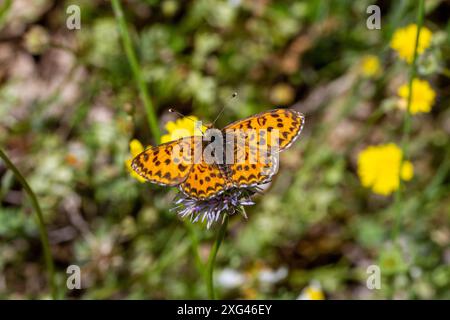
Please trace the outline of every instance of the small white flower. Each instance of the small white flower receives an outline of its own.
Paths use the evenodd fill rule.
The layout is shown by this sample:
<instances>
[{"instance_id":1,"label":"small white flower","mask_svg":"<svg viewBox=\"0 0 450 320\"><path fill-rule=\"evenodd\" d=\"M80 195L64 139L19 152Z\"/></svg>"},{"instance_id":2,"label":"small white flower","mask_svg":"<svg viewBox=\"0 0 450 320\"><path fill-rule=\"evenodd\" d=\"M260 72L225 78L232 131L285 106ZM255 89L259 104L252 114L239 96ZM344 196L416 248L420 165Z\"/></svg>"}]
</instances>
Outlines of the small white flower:
<instances>
[{"instance_id":1,"label":"small white flower","mask_svg":"<svg viewBox=\"0 0 450 320\"><path fill-rule=\"evenodd\" d=\"M218 285L222 287L227 289L231 289L239 287L243 285L246 279L246 277L241 273L233 269L229 268L225 268L219 273L217 277L217 281Z\"/></svg>"},{"instance_id":2,"label":"small white flower","mask_svg":"<svg viewBox=\"0 0 450 320\"><path fill-rule=\"evenodd\" d=\"M276 283L282 280L287 277L288 273L288 269L285 267L281 267L276 270L267 269L263 269L259 274L259 280L262 282L272 284Z\"/></svg>"}]
</instances>

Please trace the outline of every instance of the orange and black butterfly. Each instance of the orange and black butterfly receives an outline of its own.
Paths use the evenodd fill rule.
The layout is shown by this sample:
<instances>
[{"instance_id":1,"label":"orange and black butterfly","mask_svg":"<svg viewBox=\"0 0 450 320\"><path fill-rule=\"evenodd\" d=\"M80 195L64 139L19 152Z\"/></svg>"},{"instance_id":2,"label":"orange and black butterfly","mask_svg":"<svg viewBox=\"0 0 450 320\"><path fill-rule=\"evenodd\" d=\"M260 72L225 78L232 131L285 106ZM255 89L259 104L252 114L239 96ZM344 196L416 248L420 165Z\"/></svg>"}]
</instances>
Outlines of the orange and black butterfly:
<instances>
[{"instance_id":1,"label":"orange and black butterfly","mask_svg":"<svg viewBox=\"0 0 450 320\"><path fill-rule=\"evenodd\" d=\"M205 200L214 197L231 188L239 188L254 187L269 182L278 169L277 153L289 148L299 136L304 124L304 115L292 109L274 109L231 123L220 131L225 136L231 136L238 140L245 141L245 143L233 143L229 149L225 144L224 152L236 161L223 163L211 161L201 151L212 142L206 142L200 137L193 136L182 138L147 149L135 157L132 162L132 168L141 176L150 182L165 186L177 186L186 196L200 200ZM274 145L276 140L276 150Z\"/></svg>"}]
</instances>

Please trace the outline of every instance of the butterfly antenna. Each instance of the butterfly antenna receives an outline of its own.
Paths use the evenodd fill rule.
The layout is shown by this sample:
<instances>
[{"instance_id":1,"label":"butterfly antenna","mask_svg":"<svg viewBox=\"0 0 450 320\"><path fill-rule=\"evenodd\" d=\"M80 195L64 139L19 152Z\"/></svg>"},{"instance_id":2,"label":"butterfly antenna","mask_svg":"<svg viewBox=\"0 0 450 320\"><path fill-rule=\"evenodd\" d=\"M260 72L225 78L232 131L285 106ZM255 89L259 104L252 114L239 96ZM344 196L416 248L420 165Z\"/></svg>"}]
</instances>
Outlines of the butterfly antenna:
<instances>
[{"instance_id":1,"label":"butterfly antenna","mask_svg":"<svg viewBox=\"0 0 450 320\"><path fill-rule=\"evenodd\" d=\"M225 106L223 106L219 113L213 122L212 124L213 126L220 117L224 111L225 110ZM234 92L231 97L231 99L235 99L233 98L237 97L237 92Z\"/></svg>"},{"instance_id":2,"label":"butterfly antenna","mask_svg":"<svg viewBox=\"0 0 450 320\"><path fill-rule=\"evenodd\" d=\"M192 121L196 127L196 128L200 129L201 132L201 124L199 128L198 126L199 121L192 118L188 116L186 116L176 110L172 108L171 108L167 110L171 113L174 113L179 116L179 117L188 119ZM203 131L202 133L203 136Z\"/></svg>"},{"instance_id":3,"label":"butterfly antenna","mask_svg":"<svg viewBox=\"0 0 450 320\"><path fill-rule=\"evenodd\" d=\"M180 117L182 118L186 118L194 122L195 124L197 121L188 116L186 116L176 110L172 108L171 108L167 110L171 113L174 113Z\"/></svg>"}]
</instances>

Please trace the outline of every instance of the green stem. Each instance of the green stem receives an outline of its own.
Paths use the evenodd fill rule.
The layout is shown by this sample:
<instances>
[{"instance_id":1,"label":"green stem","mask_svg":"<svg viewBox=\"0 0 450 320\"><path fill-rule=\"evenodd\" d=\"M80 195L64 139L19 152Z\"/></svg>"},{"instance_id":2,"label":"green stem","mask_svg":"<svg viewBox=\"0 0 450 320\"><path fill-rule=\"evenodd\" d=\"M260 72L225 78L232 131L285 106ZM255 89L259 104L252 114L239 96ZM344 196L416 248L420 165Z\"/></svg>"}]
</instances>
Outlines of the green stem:
<instances>
[{"instance_id":1,"label":"green stem","mask_svg":"<svg viewBox=\"0 0 450 320\"><path fill-rule=\"evenodd\" d=\"M13 0L5 0L1 6L0 7L0 29L1 29L6 21L6 18L8 14L11 7L12 1Z\"/></svg>"},{"instance_id":2,"label":"green stem","mask_svg":"<svg viewBox=\"0 0 450 320\"><path fill-rule=\"evenodd\" d=\"M42 212L39 203L35 194L31 188L26 180L17 168L10 160L4 152L0 148L0 158L2 158L6 165L14 174L17 179L21 184L31 200L32 205L35 211L39 227L40 237L41 242L44 254L45 261L47 269L49 281L51 289L51 294L53 299L57 299L57 291L56 287L54 265L53 260L51 254L47 232L44 221Z\"/></svg>"},{"instance_id":3,"label":"green stem","mask_svg":"<svg viewBox=\"0 0 450 320\"><path fill-rule=\"evenodd\" d=\"M187 219L185 219L185 225L188 231L188 233L191 243L191 249L194 256L194 260L197 271L199 272L202 277L206 278L206 274L205 270L204 265L199 254L199 243L197 235L194 227L191 222Z\"/></svg>"},{"instance_id":4,"label":"green stem","mask_svg":"<svg viewBox=\"0 0 450 320\"><path fill-rule=\"evenodd\" d=\"M209 256L207 266L207 281L208 297L213 300L217 298L215 293L214 286L213 274L215 261L217 253L224 238L226 231L228 223L229 216L225 214L224 220L220 229L217 237L215 243L214 243Z\"/></svg>"},{"instance_id":5,"label":"green stem","mask_svg":"<svg viewBox=\"0 0 450 320\"><path fill-rule=\"evenodd\" d=\"M148 93L146 85L142 75L141 70L132 43L123 11L119 0L111 0L112 5L123 43L127 58L132 70L134 78L136 83L147 114L147 118L149 126L155 141L157 144L160 140L160 131L154 107Z\"/></svg>"},{"instance_id":6,"label":"green stem","mask_svg":"<svg viewBox=\"0 0 450 320\"><path fill-rule=\"evenodd\" d=\"M387 27L386 38L390 40L394 31L397 27L402 17L405 13L408 8L409 1L405 0L400 0L398 1L392 2L392 4L389 10L390 13L388 19L387 17L388 23L386 23ZM389 48L389 41L387 41L388 45L387 45Z\"/></svg>"},{"instance_id":7,"label":"green stem","mask_svg":"<svg viewBox=\"0 0 450 320\"><path fill-rule=\"evenodd\" d=\"M412 100L413 88L413 81L416 75L416 62L418 54L417 50L419 41L420 34L424 18L424 0L420 0L419 3L417 18L417 32L415 42L413 59L410 67L409 76L409 92L407 101L407 105L403 122L403 130L401 143L402 155L401 163L399 173L399 187L396 192L394 203L396 210L396 219L393 231L393 239L396 240L398 236L401 221L402 209L401 203L402 201L402 190L403 186L401 178L401 168L403 164L409 157L409 139L411 128L411 117L410 108Z\"/></svg>"}]
</instances>

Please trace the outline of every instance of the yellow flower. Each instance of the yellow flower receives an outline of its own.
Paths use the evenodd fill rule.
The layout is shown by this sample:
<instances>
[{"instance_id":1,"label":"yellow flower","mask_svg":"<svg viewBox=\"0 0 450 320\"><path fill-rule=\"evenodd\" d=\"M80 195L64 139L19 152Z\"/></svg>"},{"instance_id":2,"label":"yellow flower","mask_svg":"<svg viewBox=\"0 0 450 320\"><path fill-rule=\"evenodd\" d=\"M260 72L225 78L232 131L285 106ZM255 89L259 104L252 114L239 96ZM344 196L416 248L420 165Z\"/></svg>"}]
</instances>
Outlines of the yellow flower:
<instances>
[{"instance_id":1,"label":"yellow flower","mask_svg":"<svg viewBox=\"0 0 450 320\"><path fill-rule=\"evenodd\" d=\"M413 63L412 62L414 54L414 50L418 28L416 24L411 24L403 28L396 30L394 34L390 44L391 48L395 50L398 54L401 59L405 60L409 63ZM417 48L417 52L419 56L421 54L430 46L432 38L432 33L427 27L422 27L419 38L419 42Z\"/></svg>"},{"instance_id":2,"label":"yellow flower","mask_svg":"<svg viewBox=\"0 0 450 320\"><path fill-rule=\"evenodd\" d=\"M300 300L325 300L325 297L323 292L319 283L313 283L303 289L300 295L297 299Z\"/></svg>"},{"instance_id":3,"label":"yellow flower","mask_svg":"<svg viewBox=\"0 0 450 320\"><path fill-rule=\"evenodd\" d=\"M414 169L412 163L408 161L404 161L402 165L401 172L401 176L402 180L408 181L412 179L414 174Z\"/></svg>"},{"instance_id":4,"label":"yellow flower","mask_svg":"<svg viewBox=\"0 0 450 320\"><path fill-rule=\"evenodd\" d=\"M381 70L380 65L380 61L377 56L373 55L365 55L361 61L361 74L366 77L371 78L369 77L374 77L380 74Z\"/></svg>"},{"instance_id":5,"label":"yellow flower","mask_svg":"<svg viewBox=\"0 0 450 320\"><path fill-rule=\"evenodd\" d=\"M271 90L270 95L271 102L277 105L290 105L293 101L295 98L295 91L290 85L283 83L279 83L274 86Z\"/></svg>"},{"instance_id":6,"label":"yellow flower","mask_svg":"<svg viewBox=\"0 0 450 320\"><path fill-rule=\"evenodd\" d=\"M161 137L161 143L164 143L188 136L195 136L202 135L202 132L205 132L207 128L201 124L197 117L193 116L188 116L190 117L185 117L178 119L175 121L171 121L167 122L165 127L168 133Z\"/></svg>"},{"instance_id":7,"label":"yellow flower","mask_svg":"<svg viewBox=\"0 0 450 320\"><path fill-rule=\"evenodd\" d=\"M402 157L402 150L396 145L392 143L376 146L369 146L358 155L358 174L362 184L365 187L371 188L372 192L382 195L388 195L398 189L399 185L399 175L402 180L407 181L412 179L414 172L412 163L408 161L404 161L401 165Z\"/></svg>"},{"instance_id":8,"label":"yellow flower","mask_svg":"<svg viewBox=\"0 0 450 320\"><path fill-rule=\"evenodd\" d=\"M144 148L140 141L136 140L138 139L134 139L129 143L130 151L132 157L128 159L125 161L125 165L131 176L136 179L142 183L146 181L144 178L139 175L132 169L131 164L133 158L143 151L144 151Z\"/></svg>"},{"instance_id":9,"label":"yellow flower","mask_svg":"<svg viewBox=\"0 0 450 320\"><path fill-rule=\"evenodd\" d=\"M412 94L411 103L409 111L413 114L421 112L430 112L431 108L434 103L436 94L427 81L418 79L413 79L412 88L413 93ZM409 85L404 83L398 90L398 95L400 96L400 100L399 107L406 110L409 93Z\"/></svg>"}]
</instances>

